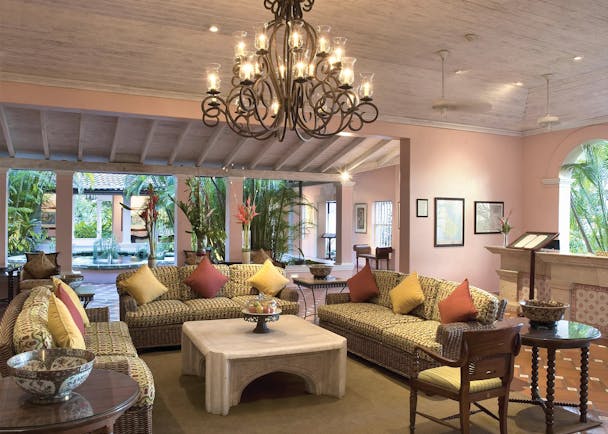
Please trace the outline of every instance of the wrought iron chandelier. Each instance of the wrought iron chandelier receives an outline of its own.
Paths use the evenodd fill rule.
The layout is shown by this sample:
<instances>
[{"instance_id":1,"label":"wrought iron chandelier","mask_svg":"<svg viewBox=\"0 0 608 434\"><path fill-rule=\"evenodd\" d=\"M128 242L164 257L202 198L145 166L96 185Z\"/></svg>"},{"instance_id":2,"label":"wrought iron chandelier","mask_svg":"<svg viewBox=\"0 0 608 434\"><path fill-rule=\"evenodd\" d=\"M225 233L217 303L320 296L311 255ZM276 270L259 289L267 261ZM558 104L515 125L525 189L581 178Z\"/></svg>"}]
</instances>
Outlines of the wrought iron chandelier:
<instances>
[{"instance_id":1,"label":"wrought iron chandelier","mask_svg":"<svg viewBox=\"0 0 608 434\"><path fill-rule=\"evenodd\" d=\"M247 32L241 31L234 33L235 40L232 88L225 98L220 95L220 65L216 63L207 66L207 95L201 103L203 123L211 128L225 119L228 126L240 136L263 140L276 136L282 142L287 130L292 130L303 140L329 137L347 129L358 131L367 123L374 122L378 116L378 109L372 102L374 73L361 73L358 86L355 91L354 58L345 56L346 37L331 37L331 26L321 25L316 29L303 19L303 11L310 12L315 0L264 0L264 7L274 13L274 19L255 28L253 42L247 40Z\"/></svg>"}]
</instances>

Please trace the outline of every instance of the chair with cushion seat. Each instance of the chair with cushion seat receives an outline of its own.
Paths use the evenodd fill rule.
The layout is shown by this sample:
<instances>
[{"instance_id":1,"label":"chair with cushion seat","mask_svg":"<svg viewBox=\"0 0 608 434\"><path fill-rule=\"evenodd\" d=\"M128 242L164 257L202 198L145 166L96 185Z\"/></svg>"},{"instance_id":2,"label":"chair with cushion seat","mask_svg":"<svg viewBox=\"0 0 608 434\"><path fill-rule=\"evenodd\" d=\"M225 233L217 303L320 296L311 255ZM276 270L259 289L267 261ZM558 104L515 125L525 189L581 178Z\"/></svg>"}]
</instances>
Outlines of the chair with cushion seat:
<instances>
[{"instance_id":1,"label":"chair with cushion seat","mask_svg":"<svg viewBox=\"0 0 608 434\"><path fill-rule=\"evenodd\" d=\"M358 272L359 262L359 258L364 256L362 255L367 255L371 254L371 248L369 245L365 244L356 244L352 246L356 256L356 267Z\"/></svg>"},{"instance_id":2,"label":"chair with cushion seat","mask_svg":"<svg viewBox=\"0 0 608 434\"><path fill-rule=\"evenodd\" d=\"M414 433L417 414L436 422L454 429L459 429L447 422L452 416L442 419L417 411L417 394L419 390L431 395L438 395L460 402L460 431L465 434L470 432L469 419L471 402L481 410L498 420L501 434L507 433L507 415L509 390L513 375L514 360L520 349L521 345L519 334L522 324L492 329L464 331L463 335L460 356L457 361L443 357L424 347L416 347L417 362L423 353L442 364L442 366L421 371L411 379L410 408L410 433ZM480 405L478 401L498 397L499 417Z\"/></svg>"},{"instance_id":3,"label":"chair with cushion seat","mask_svg":"<svg viewBox=\"0 0 608 434\"><path fill-rule=\"evenodd\" d=\"M57 259L59 252L50 253L38 252L29 252L24 254L26 255L26 262L21 270L19 284L19 291L30 289L39 286L48 286L52 285L52 281L51 276L60 274L61 270L58 264Z\"/></svg>"},{"instance_id":4,"label":"chair with cushion seat","mask_svg":"<svg viewBox=\"0 0 608 434\"><path fill-rule=\"evenodd\" d=\"M375 254L371 254L371 250L369 254L360 254L357 256L365 258L366 262L373 260L375 261L375 268L379 270L379 264L381 260L386 260L386 269L390 269L389 265L390 263L390 256L393 251L393 247L376 247Z\"/></svg>"}]
</instances>

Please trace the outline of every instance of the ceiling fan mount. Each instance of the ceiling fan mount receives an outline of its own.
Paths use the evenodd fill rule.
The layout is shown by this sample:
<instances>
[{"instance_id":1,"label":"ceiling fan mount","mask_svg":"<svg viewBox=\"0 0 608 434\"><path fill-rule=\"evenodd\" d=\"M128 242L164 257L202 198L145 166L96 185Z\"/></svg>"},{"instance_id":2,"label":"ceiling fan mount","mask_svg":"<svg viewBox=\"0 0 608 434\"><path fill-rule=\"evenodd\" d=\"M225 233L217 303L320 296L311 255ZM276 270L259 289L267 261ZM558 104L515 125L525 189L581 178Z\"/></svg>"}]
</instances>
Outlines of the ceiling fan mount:
<instances>
[{"instance_id":1,"label":"ceiling fan mount","mask_svg":"<svg viewBox=\"0 0 608 434\"><path fill-rule=\"evenodd\" d=\"M549 111L550 103L550 98L549 81L553 74L547 73L542 75L546 82L546 106L545 115L538 118L537 122L539 126L544 127L551 129L551 127L560 123L559 116L551 115Z\"/></svg>"}]
</instances>

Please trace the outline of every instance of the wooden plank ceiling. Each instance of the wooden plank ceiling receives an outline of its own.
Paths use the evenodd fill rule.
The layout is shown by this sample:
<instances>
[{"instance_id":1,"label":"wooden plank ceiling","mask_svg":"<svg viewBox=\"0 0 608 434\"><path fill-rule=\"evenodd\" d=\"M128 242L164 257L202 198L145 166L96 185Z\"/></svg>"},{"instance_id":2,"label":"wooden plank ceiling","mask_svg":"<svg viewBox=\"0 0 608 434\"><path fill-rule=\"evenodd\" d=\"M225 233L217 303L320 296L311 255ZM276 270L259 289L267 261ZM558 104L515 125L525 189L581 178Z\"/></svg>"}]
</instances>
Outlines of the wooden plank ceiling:
<instances>
[{"instance_id":1,"label":"wooden plank ceiling","mask_svg":"<svg viewBox=\"0 0 608 434\"><path fill-rule=\"evenodd\" d=\"M541 74L552 73L550 113L561 118L559 129L608 121L608 7L605 0L542 0L410 0L406 2L358 0L343 2L317 0L312 11L304 16L311 24L332 24L332 34L348 37L347 52L357 58L356 70L376 72L376 101L384 121L442 126L457 124L462 128L494 130L509 134L528 134L540 132L535 119L545 114L545 84ZM76 0L3 0L0 6L0 79L7 81L199 101L203 95L205 65L214 61L223 64L223 83L230 83L232 31L246 29L271 17L261 0L208 1L188 0L109 0L85 2ZM384 137L340 137L334 140L300 142L296 137L288 137L284 142L243 140L226 128L207 129L200 122L96 112L3 104L0 94L0 156L198 167L324 173L335 173L342 169L363 170L397 163L399 141ZM491 110L450 110L442 114L430 108L440 95L441 63L436 51L449 49L446 65L446 98L451 101L491 104ZM211 23L220 27L218 34L207 31Z\"/></svg>"}]
</instances>

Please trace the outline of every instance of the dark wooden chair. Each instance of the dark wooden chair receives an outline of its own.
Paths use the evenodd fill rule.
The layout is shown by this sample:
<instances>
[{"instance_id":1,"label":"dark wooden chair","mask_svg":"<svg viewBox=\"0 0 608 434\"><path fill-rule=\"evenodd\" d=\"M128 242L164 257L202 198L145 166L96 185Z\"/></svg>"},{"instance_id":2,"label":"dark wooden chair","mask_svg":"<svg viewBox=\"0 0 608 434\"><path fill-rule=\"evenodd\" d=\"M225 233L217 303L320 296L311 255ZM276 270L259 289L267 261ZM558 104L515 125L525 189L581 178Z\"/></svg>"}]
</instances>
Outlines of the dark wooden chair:
<instances>
[{"instance_id":1,"label":"dark wooden chair","mask_svg":"<svg viewBox=\"0 0 608 434\"><path fill-rule=\"evenodd\" d=\"M463 333L461 354L458 360L449 359L420 346L416 348L416 362L423 352L444 366L421 371L411 379L410 410L410 434L415 433L416 414L456 430L459 429L446 421L454 416L442 419L417 411L417 394L419 390L431 395L438 395L460 402L460 431L466 434L470 432L469 416L471 402L487 414L498 420L501 434L507 434L507 415L509 390L513 375L514 360L520 349L521 345L519 334L522 324L487 330L470 330ZM499 412L498 417L477 402L497 396Z\"/></svg>"},{"instance_id":2,"label":"dark wooden chair","mask_svg":"<svg viewBox=\"0 0 608 434\"><path fill-rule=\"evenodd\" d=\"M386 261L386 268L389 269L390 259L391 254L393 251L393 247L376 247L375 254L371 254L371 250L368 254L360 254L359 257L365 258L366 262L373 260L375 261L375 268L379 270L379 263L382 259Z\"/></svg>"},{"instance_id":3,"label":"dark wooden chair","mask_svg":"<svg viewBox=\"0 0 608 434\"><path fill-rule=\"evenodd\" d=\"M359 262L359 258L362 257L367 254L371 254L371 248L369 245L365 244L354 244L353 247L353 251L355 252L356 256L356 268L358 272Z\"/></svg>"}]
</instances>

